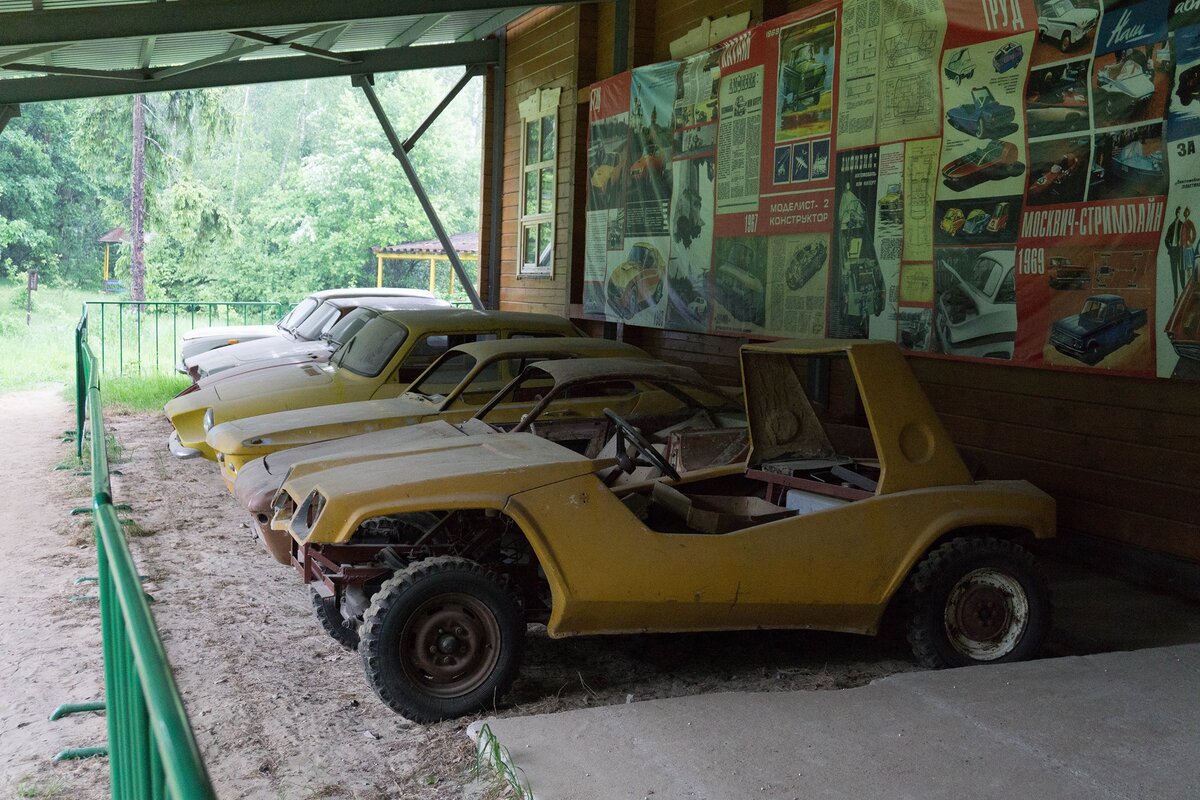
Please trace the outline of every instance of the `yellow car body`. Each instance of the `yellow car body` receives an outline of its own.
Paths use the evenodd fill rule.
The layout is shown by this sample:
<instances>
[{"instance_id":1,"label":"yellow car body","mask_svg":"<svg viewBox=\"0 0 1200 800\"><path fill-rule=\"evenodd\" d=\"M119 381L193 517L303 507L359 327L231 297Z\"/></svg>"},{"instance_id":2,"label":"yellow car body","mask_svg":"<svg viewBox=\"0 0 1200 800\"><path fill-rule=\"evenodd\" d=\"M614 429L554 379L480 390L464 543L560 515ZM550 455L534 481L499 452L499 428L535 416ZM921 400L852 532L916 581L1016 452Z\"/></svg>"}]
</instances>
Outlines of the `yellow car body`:
<instances>
[{"instance_id":1,"label":"yellow car body","mask_svg":"<svg viewBox=\"0 0 1200 800\"><path fill-rule=\"evenodd\" d=\"M610 340L578 337L505 339L470 343L446 350L400 397L318 406L236 419L216 425L207 433L206 442L215 453L228 489L232 490L238 472L247 462L284 449L437 420L458 424L472 416L528 364L545 359L622 357L629 358L649 358L645 352L632 345ZM517 422L531 405L526 399L497 406L488 419L495 423Z\"/></svg>"},{"instance_id":2,"label":"yellow car body","mask_svg":"<svg viewBox=\"0 0 1200 800\"><path fill-rule=\"evenodd\" d=\"M496 620L545 621L550 636L777 628L819 629L872 635L903 588L917 610L909 618L909 640L918 659L932 667L1031 657L1049 625L1049 598L1024 544L1055 535L1053 499L1024 481L974 481L894 342L817 340L745 345L741 354L751 449L747 462L652 480L612 485L613 459L590 458L529 434L509 433L410 444L386 458L310 471L297 464L281 487L272 524L286 529L296 543L293 563L318 595L342 602L343 619L354 622L350 588L358 580L363 655L368 679L386 704L417 720L467 713L508 688L518 667L506 660L487 678L466 682L421 664L428 646L479 665L479 654L508 648L520 662L512 632L492 635L482 651L460 637L396 640L396 632L416 624L405 609L447 581L474 582ZM865 426L834 426L806 394L812 359L844 359L859 396ZM441 612L459 620L463 590L455 589ZM401 523L383 543L369 535L383 519ZM498 600L492 585L521 587L520 601ZM389 552L388 568L362 556ZM524 544L535 572L514 555ZM484 547L491 530L500 552Z\"/></svg>"},{"instance_id":3,"label":"yellow car body","mask_svg":"<svg viewBox=\"0 0 1200 800\"><path fill-rule=\"evenodd\" d=\"M276 412L325 405L397 397L440 353L451 346L485 337L571 337L583 335L569 321L553 315L459 309L423 309L389 312L375 317L323 364L284 364L212 381L202 380L167 403L164 410L174 428L169 449L179 457L201 456L215 460L216 454L206 441L207 432L221 422ZM363 375L350 368L351 359L370 365Z\"/></svg>"}]
</instances>

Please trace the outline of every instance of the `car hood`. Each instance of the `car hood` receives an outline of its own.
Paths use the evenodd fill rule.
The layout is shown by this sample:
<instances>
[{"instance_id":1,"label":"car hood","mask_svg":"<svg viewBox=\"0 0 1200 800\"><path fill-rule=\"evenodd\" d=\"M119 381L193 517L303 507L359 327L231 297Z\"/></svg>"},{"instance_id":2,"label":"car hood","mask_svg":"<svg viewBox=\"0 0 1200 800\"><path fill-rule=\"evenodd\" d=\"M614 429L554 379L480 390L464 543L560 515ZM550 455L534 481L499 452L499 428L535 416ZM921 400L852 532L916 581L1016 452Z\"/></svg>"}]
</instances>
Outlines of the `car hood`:
<instances>
[{"instance_id":1,"label":"car hood","mask_svg":"<svg viewBox=\"0 0 1200 800\"><path fill-rule=\"evenodd\" d=\"M417 442L398 449L392 457L372 461L370 470L357 463L312 471L305 469L307 462L296 465L282 487L298 504L317 490L327 501L312 533L292 527L292 535L318 542L348 541L362 520L383 515L444 508L469 498L474 502L502 502L517 494L584 475L614 463L614 459L592 460L531 433L514 433Z\"/></svg>"},{"instance_id":2,"label":"car hood","mask_svg":"<svg viewBox=\"0 0 1200 800\"><path fill-rule=\"evenodd\" d=\"M215 381L211 387L221 401L227 402L268 395L284 394L291 391L306 390L331 384L334 367L327 365L305 364L287 364L257 371L226 380Z\"/></svg>"},{"instance_id":3,"label":"car hood","mask_svg":"<svg viewBox=\"0 0 1200 800\"><path fill-rule=\"evenodd\" d=\"M1107 88L1119 91L1120 93L1139 100L1150 97L1156 90L1152 79L1144 73L1140 73L1117 80L1111 81L1107 84Z\"/></svg>"},{"instance_id":4,"label":"car hood","mask_svg":"<svg viewBox=\"0 0 1200 800\"><path fill-rule=\"evenodd\" d=\"M1055 331L1077 337L1085 337L1102 327L1104 323L1091 317L1085 318L1080 315L1074 315L1056 321L1053 326Z\"/></svg>"},{"instance_id":5,"label":"car hood","mask_svg":"<svg viewBox=\"0 0 1200 800\"><path fill-rule=\"evenodd\" d=\"M1057 18L1057 21L1068 23L1075 26L1084 27L1089 26L1097 20L1099 13L1093 9L1083 9L1077 8Z\"/></svg>"},{"instance_id":6,"label":"car hood","mask_svg":"<svg viewBox=\"0 0 1200 800\"><path fill-rule=\"evenodd\" d=\"M389 458L413 442L463 437L467 435L459 427L440 420L367 434L329 440L278 451L248 463L239 470L234 485L234 496L250 513L269 512L271 501L291 469L298 464L306 462L305 469L316 471L353 463L360 465L370 461Z\"/></svg>"},{"instance_id":7,"label":"car hood","mask_svg":"<svg viewBox=\"0 0 1200 800\"><path fill-rule=\"evenodd\" d=\"M207 441L215 451L241 455L270 452L275 450L413 424L438 411L440 405L418 395L407 395L396 399L372 400L311 407L242 418L217 425L208 434Z\"/></svg>"},{"instance_id":8,"label":"car hood","mask_svg":"<svg viewBox=\"0 0 1200 800\"><path fill-rule=\"evenodd\" d=\"M951 177L968 176L983 168L970 160L970 154L954 160L949 163L943 168L942 172L945 177Z\"/></svg>"},{"instance_id":9,"label":"car hood","mask_svg":"<svg viewBox=\"0 0 1200 800\"><path fill-rule=\"evenodd\" d=\"M254 339L279 335L281 332L275 324L269 325L214 326L193 329L181 337L184 342L198 339L209 338L240 339Z\"/></svg>"},{"instance_id":10,"label":"car hood","mask_svg":"<svg viewBox=\"0 0 1200 800\"><path fill-rule=\"evenodd\" d=\"M327 358L330 352L330 346L324 341L293 340L288 338L278 336L243 342L204 353L189 360L189 366L196 366L203 376L258 361L300 357Z\"/></svg>"}]
</instances>

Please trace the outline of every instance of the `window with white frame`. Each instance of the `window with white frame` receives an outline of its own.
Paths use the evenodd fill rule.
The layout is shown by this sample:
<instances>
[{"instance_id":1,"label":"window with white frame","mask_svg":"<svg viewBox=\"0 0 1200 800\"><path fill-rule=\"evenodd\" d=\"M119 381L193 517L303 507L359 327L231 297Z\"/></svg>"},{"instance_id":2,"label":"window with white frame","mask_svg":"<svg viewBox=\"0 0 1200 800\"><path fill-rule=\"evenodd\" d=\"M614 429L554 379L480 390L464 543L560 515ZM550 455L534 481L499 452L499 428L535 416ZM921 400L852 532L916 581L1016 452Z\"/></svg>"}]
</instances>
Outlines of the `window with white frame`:
<instances>
[{"instance_id":1,"label":"window with white frame","mask_svg":"<svg viewBox=\"0 0 1200 800\"><path fill-rule=\"evenodd\" d=\"M537 90L519 105L522 124L521 161L521 181L518 276L553 276L554 227L557 188L556 171L557 149L557 112L560 88Z\"/></svg>"}]
</instances>

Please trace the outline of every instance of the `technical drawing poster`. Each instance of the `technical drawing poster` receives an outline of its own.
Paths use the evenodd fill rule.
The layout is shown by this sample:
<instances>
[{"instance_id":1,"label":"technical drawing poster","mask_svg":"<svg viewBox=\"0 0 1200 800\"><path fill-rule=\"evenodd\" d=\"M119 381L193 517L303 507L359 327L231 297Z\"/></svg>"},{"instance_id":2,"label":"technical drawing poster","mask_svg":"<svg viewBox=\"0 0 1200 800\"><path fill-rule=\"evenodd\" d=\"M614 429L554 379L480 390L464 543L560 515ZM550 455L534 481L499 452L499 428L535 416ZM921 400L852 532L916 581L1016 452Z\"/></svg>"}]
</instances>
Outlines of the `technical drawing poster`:
<instances>
[{"instance_id":1,"label":"technical drawing poster","mask_svg":"<svg viewBox=\"0 0 1200 800\"><path fill-rule=\"evenodd\" d=\"M1047 368L1200 379L1200 289L1195 218L1200 209L1200 12L1186 2L1075 0L826 0L744 31L683 62L641 68L625 76L626 94L590 125L584 313L626 323L729 335L891 338L913 353ZM655 119L647 107L667 104L673 119Z\"/></svg>"}]
</instances>

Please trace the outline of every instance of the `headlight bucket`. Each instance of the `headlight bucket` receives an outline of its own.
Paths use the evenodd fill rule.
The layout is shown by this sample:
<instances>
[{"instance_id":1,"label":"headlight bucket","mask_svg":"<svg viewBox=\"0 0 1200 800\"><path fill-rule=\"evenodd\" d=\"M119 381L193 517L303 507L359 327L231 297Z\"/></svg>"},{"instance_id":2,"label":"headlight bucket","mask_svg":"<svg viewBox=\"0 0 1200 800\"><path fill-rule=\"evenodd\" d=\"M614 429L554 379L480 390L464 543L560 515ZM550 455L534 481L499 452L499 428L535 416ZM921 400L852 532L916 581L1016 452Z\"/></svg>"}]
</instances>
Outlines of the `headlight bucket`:
<instances>
[{"instance_id":1,"label":"headlight bucket","mask_svg":"<svg viewBox=\"0 0 1200 800\"><path fill-rule=\"evenodd\" d=\"M215 423L215 418L214 411L211 407L206 410L203 420L203 428L206 433L211 430Z\"/></svg>"}]
</instances>

